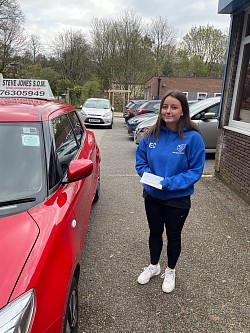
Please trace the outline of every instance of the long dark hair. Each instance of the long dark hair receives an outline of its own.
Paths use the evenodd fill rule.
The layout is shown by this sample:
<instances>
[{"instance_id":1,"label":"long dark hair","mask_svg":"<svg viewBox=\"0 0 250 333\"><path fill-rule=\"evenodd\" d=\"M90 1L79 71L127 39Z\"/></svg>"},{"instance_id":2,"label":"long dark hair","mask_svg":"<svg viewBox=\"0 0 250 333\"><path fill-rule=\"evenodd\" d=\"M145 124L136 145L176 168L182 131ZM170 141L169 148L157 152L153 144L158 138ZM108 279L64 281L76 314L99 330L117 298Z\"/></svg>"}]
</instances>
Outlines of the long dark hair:
<instances>
[{"instance_id":1,"label":"long dark hair","mask_svg":"<svg viewBox=\"0 0 250 333\"><path fill-rule=\"evenodd\" d=\"M178 133L181 138L184 138L184 128L197 131L201 134L199 127L193 122L190 120L189 105L186 96L184 93L178 90L171 90L166 93L166 94L162 99L160 105L160 109L156 124L151 127L145 132L145 136L148 138L151 134L154 134L156 138L158 138L160 133L160 129L162 124L165 124L161 117L161 113L162 107L166 98L169 96L175 98L180 101L182 108L183 115L180 118L178 125Z\"/></svg>"}]
</instances>

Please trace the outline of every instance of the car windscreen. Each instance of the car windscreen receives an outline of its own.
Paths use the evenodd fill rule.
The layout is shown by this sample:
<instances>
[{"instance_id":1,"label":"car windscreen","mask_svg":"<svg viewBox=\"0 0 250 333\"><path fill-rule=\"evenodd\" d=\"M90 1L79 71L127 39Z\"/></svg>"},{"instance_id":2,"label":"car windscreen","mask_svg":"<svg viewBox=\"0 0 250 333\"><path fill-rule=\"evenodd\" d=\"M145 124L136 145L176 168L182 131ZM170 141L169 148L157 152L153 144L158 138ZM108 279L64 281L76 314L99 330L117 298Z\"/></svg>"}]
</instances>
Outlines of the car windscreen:
<instances>
[{"instance_id":1,"label":"car windscreen","mask_svg":"<svg viewBox=\"0 0 250 333\"><path fill-rule=\"evenodd\" d=\"M209 98L197 102L189 106L190 114L191 117L195 114L201 110L211 106L215 103L219 101L219 99L215 98Z\"/></svg>"},{"instance_id":2,"label":"car windscreen","mask_svg":"<svg viewBox=\"0 0 250 333\"><path fill-rule=\"evenodd\" d=\"M86 100L83 106L84 107L88 108L92 108L109 109L110 108L110 104L108 100Z\"/></svg>"},{"instance_id":3,"label":"car windscreen","mask_svg":"<svg viewBox=\"0 0 250 333\"><path fill-rule=\"evenodd\" d=\"M145 102L141 105L140 106L138 109L139 110L145 109L149 109L154 108L155 105L158 104L159 104L160 107L160 102L162 101L158 100L150 100L152 101L147 101Z\"/></svg>"},{"instance_id":4,"label":"car windscreen","mask_svg":"<svg viewBox=\"0 0 250 333\"><path fill-rule=\"evenodd\" d=\"M148 106L149 102L147 101L143 103L138 107L138 110L140 110L147 107L145 106Z\"/></svg>"},{"instance_id":5,"label":"car windscreen","mask_svg":"<svg viewBox=\"0 0 250 333\"><path fill-rule=\"evenodd\" d=\"M7 203L16 202L14 203L24 202L28 200L35 201L38 194L41 190L43 182L42 169L43 171L41 132L40 124L36 123L0 123L0 154L1 158L0 169L0 182L1 186L0 197L0 206L4 206L5 201Z\"/></svg>"}]
</instances>

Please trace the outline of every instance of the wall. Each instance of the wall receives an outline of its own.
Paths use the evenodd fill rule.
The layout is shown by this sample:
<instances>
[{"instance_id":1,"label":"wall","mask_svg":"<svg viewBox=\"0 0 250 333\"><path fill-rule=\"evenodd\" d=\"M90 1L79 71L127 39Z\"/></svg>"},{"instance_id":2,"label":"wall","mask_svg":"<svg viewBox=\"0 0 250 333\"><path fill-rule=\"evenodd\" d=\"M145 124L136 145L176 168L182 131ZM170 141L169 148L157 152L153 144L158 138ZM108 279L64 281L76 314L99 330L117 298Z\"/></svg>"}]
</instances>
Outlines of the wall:
<instances>
[{"instance_id":1,"label":"wall","mask_svg":"<svg viewBox=\"0 0 250 333\"><path fill-rule=\"evenodd\" d=\"M246 135L230 130L224 129L223 126L228 126L232 101L239 55L241 37L242 33L244 17L244 13L233 17L230 48L229 51L227 71L225 80L223 102L220 121L215 166L215 175L223 181L233 190L246 201L250 204L250 195L249 191L250 185L250 137Z\"/></svg>"}]
</instances>

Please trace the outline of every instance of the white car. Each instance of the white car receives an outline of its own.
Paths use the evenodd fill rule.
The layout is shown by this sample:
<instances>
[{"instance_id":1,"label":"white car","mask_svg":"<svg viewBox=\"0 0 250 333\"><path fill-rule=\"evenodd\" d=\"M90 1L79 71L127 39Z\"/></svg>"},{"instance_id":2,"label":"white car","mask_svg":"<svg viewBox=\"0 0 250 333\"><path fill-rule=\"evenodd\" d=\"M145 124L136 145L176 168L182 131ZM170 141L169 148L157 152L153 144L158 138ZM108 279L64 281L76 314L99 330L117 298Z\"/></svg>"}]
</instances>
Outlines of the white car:
<instances>
[{"instance_id":1,"label":"white car","mask_svg":"<svg viewBox=\"0 0 250 333\"><path fill-rule=\"evenodd\" d=\"M83 118L84 124L87 126L96 126L105 127L111 129L112 129L113 123L113 113L114 109L111 105L110 101L108 99L94 98L88 98L84 103L80 111Z\"/></svg>"},{"instance_id":2,"label":"white car","mask_svg":"<svg viewBox=\"0 0 250 333\"><path fill-rule=\"evenodd\" d=\"M199 127L201 131L207 153L216 153L216 148L218 129L217 129L220 104L220 97L211 97L213 98L208 98L197 102L193 104L189 107L191 120L195 122ZM138 145L144 134L147 129L155 124L157 120L157 116L146 120L140 123L136 128L134 134L134 142Z\"/></svg>"}]
</instances>

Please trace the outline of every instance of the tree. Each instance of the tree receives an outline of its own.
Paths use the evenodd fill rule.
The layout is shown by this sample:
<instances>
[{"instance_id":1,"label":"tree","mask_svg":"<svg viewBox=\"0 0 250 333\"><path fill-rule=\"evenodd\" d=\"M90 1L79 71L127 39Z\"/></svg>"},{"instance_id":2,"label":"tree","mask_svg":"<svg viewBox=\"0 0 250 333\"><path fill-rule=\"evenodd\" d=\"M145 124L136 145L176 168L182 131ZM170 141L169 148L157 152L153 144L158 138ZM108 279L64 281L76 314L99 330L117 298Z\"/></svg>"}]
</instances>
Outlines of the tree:
<instances>
[{"instance_id":1,"label":"tree","mask_svg":"<svg viewBox=\"0 0 250 333\"><path fill-rule=\"evenodd\" d=\"M146 81L142 77L147 68L147 61L148 55L147 42L146 44L142 32L141 17L136 15L132 11L124 10L114 23L116 41L117 41L115 57L113 63L113 76L112 80L113 84L120 84L120 88L127 90L135 88L137 85L137 88Z\"/></svg>"},{"instance_id":2,"label":"tree","mask_svg":"<svg viewBox=\"0 0 250 333\"><path fill-rule=\"evenodd\" d=\"M96 72L101 81L101 85L103 90L110 89L112 72L113 62L114 55L116 51L116 44L117 42L115 38L115 32L112 21L108 19L93 19L91 24L92 46L92 53Z\"/></svg>"},{"instance_id":3,"label":"tree","mask_svg":"<svg viewBox=\"0 0 250 333\"><path fill-rule=\"evenodd\" d=\"M56 85L56 95L59 96L65 96L65 99L68 103L69 101L68 99L69 95L69 91L74 88L74 83L71 81L67 79L58 79Z\"/></svg>"},{"instance_id":4,"label":"tree","mask_svg":"<svg viewBox=\"0 0 250 333\"><path fill-rule=\"evenodd\" d=\"M168 75L169 68L172 70L171 75L181 76L200 77L207 77L207 68L205 63L196 55L188 56L187 52L185 50L179 49L175 52L174 58L170 65L168 67L168 63L165 63L163 70L163 75Z\"/></svg>"},{"instance_id":5,"label":"tree","mask_svg":"<svg viewBox=\"0 0 250 333\"><path fill-rule=\"evenodd\" d=\"M167 72L172 73L172 63L173 55L175 51L176 47L177 34L175 29L169 25L167 19L162 17L158 17L151 20L151 24L148 29L147 33L149 37L152 41L152 49L154 54L155 62L155 75L157 76L162 75L163 67L164 67L166 72L166 64L168 68Z\"/></svg>"},{"instance_id":6,"label":"tree","mask_svg":"<svg viewBox=\"0 0 250 333\"><path fill-rule=\"evenodd\" d=\"M44 67L40 64L31 64L26 66L20 70L20 75L25 78L36 79L41 79L48 80L53 93L57 94L57 80L59 80L59 76L58 74L53 68L49 67Z\"/></svg>"},{"instance_id":7,"label":"tree","mask_svg":"<svg viewBox=\"0 0 250 333\"><path fill-rule=\"evenodd\" d=\"M92 73L92 62L90 52L90 47L87 42L83 34L80 30L75 31L71 30L68 30L63 33L59 33L56 37L51 48L56 60L56 69L60 75L63 79L67 79L76 84L80 85L85 82L91 77Z\"/></svg>"},{"instance_id":8,"label":"tree","mask_svg":"<svg viewBox=\"0 0 250 333\"><path fill-rule=\"evenodd\" d=\"M9 65L9 72L15 75L16 67L18 66L16 59L21 53L23 49L24 43L24 33L23 29L24 17L21 10L19 5L17 4L16 0L0 0L0 72L7 71ZM15 70L12 72L13 67Z\"/></svg>"},{"instance_id":9,"label":"tree","mask_svg":"<svg viewBox=\"0 0 250 333\"><path fill-rule=\"evenodd\" d=\"M37 58L41 50L41 46L40 37L34 34L31 34L28 41L28 49L29 49L32 56L32 60L33 64L36 64L37 60Z\"/></svg>"},{"instance_id":10,"label":"tree","mask_svg":"<svg viewBox=\"0 0 250 333\"><path fill-rule=\"evenodd\" d=\"M138 94L135 90L144 84L148 77L152 75L153 71L152 67L153 57L151 50L152 43L148 37L143 35L142 31L141 18L128 10L121 12L120 16L112 20L96 19L92 21L92 27L93 53L97 69L97 73L101 80L103 91L112 87L118 89L132 90L132 94Z\"/></svg>"},{"instance_id":11,"label":"tree","mask_svg":"<svg viewBox=\"0 0 250 333\"><path fill-rule=\"evenodd\" d=\"M101 86L101 84L99 80L97 79L92 79L85 83L82 88L82 93L81 97L84 102L87 98L96 97L102 97Z\"/></svg>"},{"instance_id":12,"label":"tree","mask_svg":"<svg viewBox=\"0 0 250 333\"><path fill-rule=\"evenodd\" d=\"M191 28L190 32L183 37L182 49L186 52L190 60L194 56L201 58L199 59L206 65L207 71L206 76L213 77L222 77L225 60L225 57L227 45L227 35L220 30L208 25L204 26L197 27L195 26Z\"/></svg>"}]
</instances>

